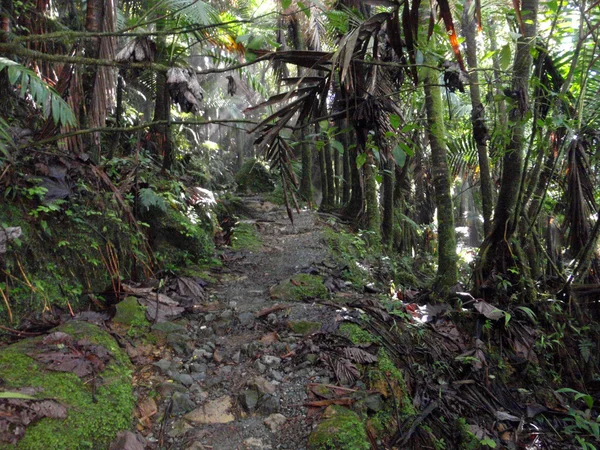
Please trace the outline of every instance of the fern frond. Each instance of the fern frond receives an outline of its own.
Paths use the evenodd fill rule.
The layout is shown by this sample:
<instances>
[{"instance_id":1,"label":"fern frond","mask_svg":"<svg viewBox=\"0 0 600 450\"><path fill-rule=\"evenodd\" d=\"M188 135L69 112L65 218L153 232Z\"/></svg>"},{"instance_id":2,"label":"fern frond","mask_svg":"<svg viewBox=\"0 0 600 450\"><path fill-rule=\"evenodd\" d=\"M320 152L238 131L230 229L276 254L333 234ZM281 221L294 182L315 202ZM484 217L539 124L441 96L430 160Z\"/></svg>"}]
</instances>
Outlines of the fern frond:
<instances>
[{"instance_id":1,"label":"fern frond","mask_svg":"<svg viewBox=\"0 0 600 450\"><path fill-rule=\"evenodd\" d=\"M28 92L38 108L41 108L45 117L48 118L51 114L55 124L67 125L72 126L76 125L76 119L72 110L59 93L38 77L35 72L21 65L14 61L4 57L0 57L0 70L6 69L10 84L16 87L20 85L19 95L24 98Z\"/></svg>"}]
</instances>

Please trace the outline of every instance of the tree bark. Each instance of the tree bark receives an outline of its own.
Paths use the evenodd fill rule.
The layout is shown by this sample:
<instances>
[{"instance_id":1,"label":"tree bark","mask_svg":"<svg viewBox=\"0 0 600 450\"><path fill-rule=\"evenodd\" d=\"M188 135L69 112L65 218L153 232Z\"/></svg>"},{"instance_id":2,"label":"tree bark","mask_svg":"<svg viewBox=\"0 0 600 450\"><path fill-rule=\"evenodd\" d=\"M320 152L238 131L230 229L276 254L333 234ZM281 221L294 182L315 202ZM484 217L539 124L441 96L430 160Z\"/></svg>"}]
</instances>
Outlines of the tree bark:
<instances>
[{"instance_id":1,"label":"tree bark","mask_svg":"<svg viewBox=\"0 0 600 450\"><path fill-rule=\"evenodd\" d=\"M437 71L427 68L424 80L425 101L427 114L427 128L431 150L433 173L433 179L437 209L438 233L438 268L435 289L442 295L447 293L458 281L456 245L453 204L450 189L450 180L447 159L446 139L441 92L439 85L439 79Z\"/></svg>"},{"instance_id":2,"label":"tree bark","mask_svg":"<svg viewBox=\"0 0 600 450\"><path fill-rule=\"evenodd\" d=\"M472 0L467 0L464 6L463 21L463 29L466 40L466 56L467 62L471 71L469 74L469 87L472 109L471 117L473 133L477 148L480 171L480 177L484 234L486 237L491 231L491 221L493 206L492 184L489 161L487 143L490 137L488 131L485 121L484 107L481 101L481 97L479 85L479 78L477 70L477 45L475 33L475 20L474 16L469 15L470 7Z\"/></svg>"},{"instance_id":3,"label":"tree bark","mask_svg":"<svg viewBox=\"0 0 600 450\"><path fill-rule=\"evenodd\" d=\"M371 149L367 149L367 158L364 167L365 176L366 196L367 228L378 236L380 235L380 220L378 196L376 177L377 171L377 167L375 163L373 152Z\"/></svg>"},{"instance_id":4,"label":"tree bark","mask_svg":"<svg viewBox=\"0 0 600 450\"><path fill-rule=\"evenodd\" d=\"M394 216L394 209L395 205L394 194L395 190L394 185L396 163L391 155L386 162L383 177L383 209L382 232L382 241L385 247L390 247L393 240Z\"/></svg>"},{"instance_id":5,"label":"tree bark","mask_svg":"<svg viewBox=\"0 0 600 450\"><path fill-rule=\"evenodd\" d=\"M309 205L310 208L314 202L312 179L312 149L310 143L306 142L306 135L304 127L300 132L300 133L302 168L300 187L300 195Z\"/></svg>"}]
</instances>

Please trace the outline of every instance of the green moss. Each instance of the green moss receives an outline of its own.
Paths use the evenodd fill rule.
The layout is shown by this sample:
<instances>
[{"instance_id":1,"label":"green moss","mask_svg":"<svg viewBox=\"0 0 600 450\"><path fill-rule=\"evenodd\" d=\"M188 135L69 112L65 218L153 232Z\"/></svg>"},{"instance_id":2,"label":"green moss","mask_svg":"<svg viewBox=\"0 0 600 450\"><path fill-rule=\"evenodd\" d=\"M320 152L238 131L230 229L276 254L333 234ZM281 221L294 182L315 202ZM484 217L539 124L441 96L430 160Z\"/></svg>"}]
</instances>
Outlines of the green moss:
<instances>
[{"instance_id":1,"label":"green moss","mask_svg":"<svg viewBox=\"0 0 600 450\"><path fill-rule=\"evenodd\" d=\"M271 289L271 298L290 301L300 301L311 298L328 298L329 292L325 285L322 276L307 274L297 274L291 278L283 281Z\"/></svg>"},{"instance_id":2,"label":"green moss","mask_svg":"<svg viewBox=\"0 0 600 450\"><path fill-rule=\"evenodd\" d=\"M262 247L262 242L259 234L254 225L254 224L246 222L240 222L235 226L231 243L232 249L239 250L256 251Z\"/></svg>"},{"instance_id":3,"label":"green moss","mask_svg":"<svg viewBox=\"0 0 600 450\"><path fill-rule=\"evenodd\" d=\"M296 322L291 322L290 325L291 329L296 333L305 335L316 332L321 328L322 324L319 322L301 321Z\"/></svg>"},{"instance_id":4,"label":"green moss","mask_svg":"<svg viewBox=\"0 0 600 450\"><path fill-rule=\"evenodd\" d=\"M369 450L371 446L368 439L365 427L357 414L346 408L339 406L329 406L323 415L324 419L310 435L308 441L308 450L333 450L337 449L352 450Z\"/></svg>"},{"instance_id":5,"label":"green moss","mask_svg":"<svg viewBox=\"0 0 600 450\"><path fill-rule=\"evenodd\" d=\"M244 163L236 175L235 180L238 186L238 190L243 192L246 191L257 193L266 192L271 192L275 186L271 175L265 163L254 158L251 158Z\"/></svg>"},{"instance_id":6,"label":"green moss","mask_svg":"<svg viewBox=\"0 0 600 450\"><path fill-rule=\"evenodd\" d=\"M63 450L107 448L118 432L130 428L135 401L131 384L131 365L128 358L109 334L88 323L78 322L71 322L56 329L72 335L77 339L85 338L108 349L114 358L96 378L96 388L94 397L92 393L92 381L87 383L72 373L46 371L43 366L27 355L33 351L42 338L29 339L7 347L0 352L0 377L8 388L33 387L41 388L40 398L53 398L68 407L68 417L63 420L45 418L27 427L26 434L16 447L18 449L35 450ZM15 447L0 445L0 449L7 449Z\"/></svg>"},{"instance_id":7,"label":"green moss","mask_svg":"<svg viewBox=\"0 0 600 450\"><path fill-rule=\"evenodd\" d=\"M354 323L345 322L341 324L339 329L341 334L342 334L352 341L352 343L357 344L375 343L379 342L378 338Z\"/></svg>"},{"instance_id":8,"label":"green moss","mask_svg":"<svg viewBox=\"0 0 600 450\"><path fill-rule=\"evenodd\" d=\"M409 416L417 414L410 397L402 371L395 365L383 347L377 353L378 360L377 367L369 369L368 373L369 385L380 392L389 394L389 385L392 388L394 397L398 403L399 411L404 415Z\"/></svg>"}]
</instances>

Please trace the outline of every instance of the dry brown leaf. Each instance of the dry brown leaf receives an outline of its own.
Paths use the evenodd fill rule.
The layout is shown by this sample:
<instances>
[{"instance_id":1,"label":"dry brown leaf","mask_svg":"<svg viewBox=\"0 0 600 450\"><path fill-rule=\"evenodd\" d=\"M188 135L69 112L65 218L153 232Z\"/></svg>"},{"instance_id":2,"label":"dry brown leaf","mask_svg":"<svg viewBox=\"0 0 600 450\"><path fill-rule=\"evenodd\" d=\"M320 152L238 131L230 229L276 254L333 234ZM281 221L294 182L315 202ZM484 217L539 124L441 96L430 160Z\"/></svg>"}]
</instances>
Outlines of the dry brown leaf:
<instances>
[{"instance_id":1,"label":"dry brown leaf","mask_svg":"<svg viewBox=\"0 0 600 450\"><path fill-rule=\"evenodd\" d=\"M271 332L266 334L259 340L265 345L270 345L278 341L279 336L278 336L277 332Z\"/></svg>"}]
</instances>

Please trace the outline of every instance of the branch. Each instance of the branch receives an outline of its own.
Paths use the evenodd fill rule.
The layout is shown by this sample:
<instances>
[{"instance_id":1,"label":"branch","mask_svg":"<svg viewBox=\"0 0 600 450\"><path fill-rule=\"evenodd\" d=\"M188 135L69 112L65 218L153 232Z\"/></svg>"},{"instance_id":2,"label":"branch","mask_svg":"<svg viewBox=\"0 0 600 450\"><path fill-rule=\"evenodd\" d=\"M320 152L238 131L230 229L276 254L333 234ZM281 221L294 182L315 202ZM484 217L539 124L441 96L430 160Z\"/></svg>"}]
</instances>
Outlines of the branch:
<instances>
[{"instance_id":1,"label":"branch","mask_svg":"<svg viewBox=\"0 0 600 450\"><path fill-rule=\"evenodd\" d=\"M17 149L23 149L35 147L54 142L58 140L80 135L89 134L98 132L103 133L116 133L131 132L141 130L158 125L199 125L222 124L233 124L237 123L244 124L256 124L255 121L243 119L214 119L216 120L196 121L180 121L164 120L148 122L129 127L102 127L78 130L58 135L45 139L21 145Z\"/></svg>"}]
</instances>

